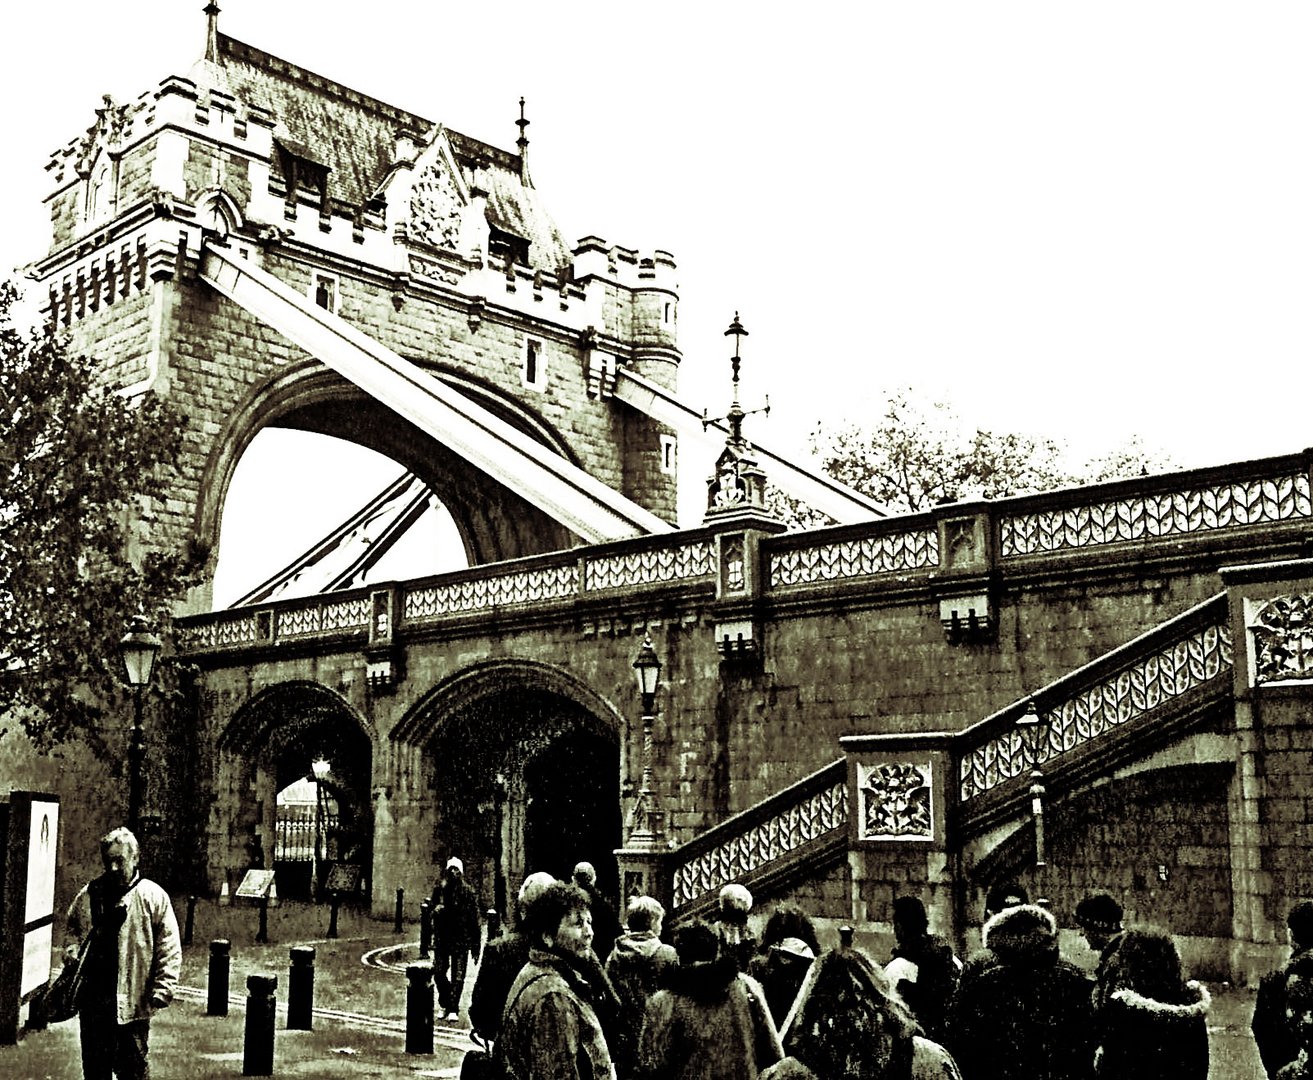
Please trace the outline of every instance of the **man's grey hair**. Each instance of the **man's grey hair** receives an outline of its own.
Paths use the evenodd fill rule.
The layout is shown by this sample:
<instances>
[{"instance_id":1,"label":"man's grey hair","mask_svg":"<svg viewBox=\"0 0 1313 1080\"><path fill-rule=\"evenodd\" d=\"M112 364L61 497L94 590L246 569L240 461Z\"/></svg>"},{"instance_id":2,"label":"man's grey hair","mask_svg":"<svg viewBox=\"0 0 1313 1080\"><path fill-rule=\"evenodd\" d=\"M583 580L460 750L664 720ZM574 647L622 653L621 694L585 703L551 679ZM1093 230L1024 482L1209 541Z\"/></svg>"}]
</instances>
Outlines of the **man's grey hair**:
<instances>
[{"instance_id":1,"label":"man's grey hair","mask_svg":"<svg viewBox=\"0 0 1313 1080\"><path fill-rule=\"evenodd\" d=\"M113 843L119 843L134 855L139 855L140 851L139 843L134 833L126 827L120 826L105 834L99 841L100 851L105 852Z\"/></svg>"},{"instance_id":2,"label":"man's grey hair","mask_svg":"<svg viewBox=\"0 0 1313 1080\"><path fill-rule=\"evenodd\" d=\"M572 880L578 884L585 884L590 887L596 884L597 875L594 867L590 862L584 861L580 861L575 866L572 873Z\"/></svg>"},{"instance_id":3,"label":"man's grey hair","mask_svg":"<svg viewBox=\"0 0 1313 1080\"><path fill-rule=\"evenodd\" d=\"M639 895L629 899L626 914L626 925L632 932L656 929L663 921L665 910L659 901L648 895Z\"/></svg>"}]
</instances>

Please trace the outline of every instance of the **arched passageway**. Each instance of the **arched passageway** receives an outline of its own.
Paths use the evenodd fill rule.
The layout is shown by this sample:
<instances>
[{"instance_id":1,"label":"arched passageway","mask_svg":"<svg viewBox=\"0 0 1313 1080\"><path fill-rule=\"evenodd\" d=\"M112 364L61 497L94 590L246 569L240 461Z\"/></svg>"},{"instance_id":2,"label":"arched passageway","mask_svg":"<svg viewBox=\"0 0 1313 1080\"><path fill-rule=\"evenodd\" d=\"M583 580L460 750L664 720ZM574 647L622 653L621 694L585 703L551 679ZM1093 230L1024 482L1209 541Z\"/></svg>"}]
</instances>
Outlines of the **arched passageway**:
<instances>
[{"instance_id":1,"label":"arched passageway","mask_svg":"<svg viewBox=\"0 0 1313 1080\"><path fill-rule=\"evenodd\" d=\"M460 857L483 903L506 913L525 874L540 870L567 877L576 861L588 860L597 868L601 891L614 899L617 887L614 852L620 845L620 740L614 712L603 702L541 666L511 662L493 665L461 680L459 687L435 694L426 727L425 754L430 764L436 812L432 839L434 868L440 868L451 854Z\"/></svg>"},{"instance_id":2,"label":"arched passageway","mask_svg":"<svg viewBox=\"0 0 1313 1080\"><path fill-rule=\"evenodd\" d=\"M218 743L220 771L227 776L227 798L218 800L212 814L220 834L230 836L224 871L238 880L246 868L274 869L280 898L319 899L333 886L352 897L369 898L373 829L370 794L374 739L368 725L338 694L315 682L288 682L263 691L240 709Z\"/></svg>"}]
</instances>

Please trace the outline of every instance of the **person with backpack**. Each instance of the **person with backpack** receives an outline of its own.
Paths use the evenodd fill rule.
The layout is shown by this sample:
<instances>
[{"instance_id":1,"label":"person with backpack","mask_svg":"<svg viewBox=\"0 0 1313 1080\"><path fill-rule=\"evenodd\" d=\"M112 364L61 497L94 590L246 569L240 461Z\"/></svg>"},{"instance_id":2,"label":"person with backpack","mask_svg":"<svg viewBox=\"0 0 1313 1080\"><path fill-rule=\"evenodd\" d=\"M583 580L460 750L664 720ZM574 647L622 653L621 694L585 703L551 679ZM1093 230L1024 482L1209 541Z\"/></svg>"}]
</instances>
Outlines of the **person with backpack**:
<instances>
[{"instance_id":1,"label":"person with backpack","mask_svg":"<svg viewBox=\"0 0 1313 1080\"><path fill-rule=\"evenodd\" d=\"M1295 1060L1301 1049L1287 1013L1287 985L1289 974L1296 963L1306 956L1313 956L1313 901L1301 900L1288 909L1287 919L1292 955L1285 965L1261 978L1256 999L1251 1028L1265 1070L1269 1078L1275 1077L1282 1067Z\"/></svg>"},{"instance_id":2,"label":"person with backpack","mask_svg":"<svg viewBox=\"0 0 1313 1080\"><path fill-rule=\"evenodd\" d=\"M942 1043L946 1037L946 1025L949 1006L957 985L962 965L943 936L929 933L929 919L922 901L918 897L900 896L893 901L893 927L896 941L891 960L884 973L912 1010L928 1039Z\"/></svg>"}]
</instances>

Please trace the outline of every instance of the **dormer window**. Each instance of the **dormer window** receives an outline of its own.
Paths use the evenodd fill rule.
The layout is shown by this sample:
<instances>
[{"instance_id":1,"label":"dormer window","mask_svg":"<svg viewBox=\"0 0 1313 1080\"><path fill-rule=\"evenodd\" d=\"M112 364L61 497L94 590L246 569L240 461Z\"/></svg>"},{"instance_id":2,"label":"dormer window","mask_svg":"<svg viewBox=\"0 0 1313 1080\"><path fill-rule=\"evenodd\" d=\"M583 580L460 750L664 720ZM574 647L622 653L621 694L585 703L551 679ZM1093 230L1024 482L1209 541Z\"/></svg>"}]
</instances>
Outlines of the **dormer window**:
<instances>
[{"instance_id":1,"label":"dormer window","mask_svg":"<svg viewBox=\"0 0 1313 1080\"><path fill-rule=\"evenodd\" d=\"M528 266L530 244L529 240L515 235L490 224L489 229L489 261L500 266L509 263Z\"/></svg>"}]
</instances>

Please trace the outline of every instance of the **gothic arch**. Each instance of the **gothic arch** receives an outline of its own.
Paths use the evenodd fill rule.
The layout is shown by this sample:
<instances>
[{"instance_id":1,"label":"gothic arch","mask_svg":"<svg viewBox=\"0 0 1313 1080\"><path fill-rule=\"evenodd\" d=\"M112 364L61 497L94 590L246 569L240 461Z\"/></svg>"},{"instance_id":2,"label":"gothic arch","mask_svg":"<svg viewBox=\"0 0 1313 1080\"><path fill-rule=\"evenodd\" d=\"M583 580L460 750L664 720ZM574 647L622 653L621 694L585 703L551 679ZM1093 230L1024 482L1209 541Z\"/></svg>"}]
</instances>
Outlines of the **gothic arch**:
<instances>
[{"instance_id":1,"label":"gothic arch","mask_svg":"<svg viewBox=\"0 0 1313 1080\"><path fill-rule=\"evenodd\" d=\"M570 673L552 665L527 659L507 658L478 662L437 684L396 724L389 737L393 743L425 745L440 737L452 721L470 705L490 696L516 689L554 695L572 703L598 723L599 731L619 740L625 723L623 715L606 699Z\"/></svg>"},{"instance_id":2,"label":"gothic arch","mask_svg":"<svg viewBox=\"0 0 1313 1080\"><path fill-rule=\"evenodd\" d=\"M384 454L419 476L452 513L471 565L569 547L571 534L560 525L442 445L421 433L314 358L294 363L248 392L214 442L203 471L194 522L195 536L209 550L217 548L224 506L238 463L257 434L266 427L286 427L339 437ZM443 379L577 466L579 461L561 434L522 404L481 383L434 370Z\"/></svg>"},{"instance_id":3,"label":"gothic arch","mask_svg":"<svg viewBox=\"0 0 1313 1080\"><path fill-rule=\"evenodd\" d=\"M378 736L371 721L355 710L344 697L322 684L307 680L295 680L265 688L240 708L218 738L217 749L222 752L244 754L267 746L275 736L278 723L294 708L300 713L300 727L309 724L350 722L372 745Z\"/></svg>"}]
</instances>

